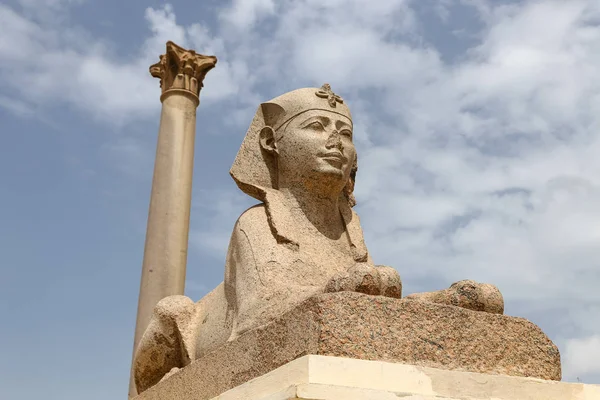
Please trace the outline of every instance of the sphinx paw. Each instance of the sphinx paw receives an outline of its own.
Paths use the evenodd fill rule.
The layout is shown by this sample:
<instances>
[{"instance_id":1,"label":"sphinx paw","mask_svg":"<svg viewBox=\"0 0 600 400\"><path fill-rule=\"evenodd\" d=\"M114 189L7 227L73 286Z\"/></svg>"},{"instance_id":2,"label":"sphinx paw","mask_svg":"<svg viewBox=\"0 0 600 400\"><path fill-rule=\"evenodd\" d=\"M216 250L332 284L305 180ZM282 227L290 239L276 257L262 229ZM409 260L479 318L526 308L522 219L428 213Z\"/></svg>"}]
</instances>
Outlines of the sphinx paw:
<instances>
[{"instance_id":1,"label":"sphinx paw","mask_svg":"<svg viewBox=\"0 0 600 400\"><path fill-rule=\"evenodd\" d=\"M363 263L357 263L345 271L339 272L334 275L327 284L325 288L326 293L345 291L357 292L372 295L377 295L381 294L381 277L378 271L374 266Z\"/></svg>"},{"instance_id":2,"label":"sphinx paw","mask_svg":"<svg viewBox=\"0 0 600 400\"><path fill-rule=\"evenodd\" d=\"M357 263L345 271L338 273L331 278L325 288L326 293L345 291L350 291L362 293L370 295L381 295L396 298L401 298L402 286L400 277L395 269L385 266L374 266L364 263Z\"/></svg>"},{"instance_id":3,"label":"sphinx paw","mask_svg":"<svg viewBox=\"0 0 600 400\"><path fill-rule=\"evenodd\" d=\"M377 268L371 265L364 263L357 263L347 270L354 286L354 291L370 295L381 295L381 276Z\"/></svg>"},{"instance_id":4,"label":"sphinx paw","mask_svg":"<svg viewBox=\"0 0 600 400\"><path fill-rule=\"evenodd\" d=\"M354 286L353 281L348 271L341 271L332 276L326 285L324 289L324 293L333 293L345 291L354 291Z\"/></svg>"},{"instance_id":5,"label":"sphinx paw","mask_svg":"<svg viewBox=\"0 0 600 400\"><path fill-rule=\"evenodd\" d=\"M504 303L502 294L496 286L484 283L480 283L470 280L463 280L454 283L447 289L451 304L461 307L477 311L482 311L497 314L503 314L504 310Z\"/></svg>"},{"instance_id":6,"label":"sphinx paw","mask_svg":"<svg viewBox=\"0 0 600 400\"><path fill-rule=\"evenodd\" d=\"M381 280L381 295L388 297L395 298L401 298L402 294L402 282L399 274L394 268L387 266L381 265L377 265L376 268L380 276Z\"/></svg>"},{"instance_id":7,"label":"sphinx paw","mask_svg":"<svg viewBox=\"0 0 600 400\"><path fill-rule=\"evenodd\" d=\"M502 295L496 286L490 284L480 283L470 280L464 280L453 283L448 289L431 292L417 293L409 295L404 299L421 301L455 306L471 310L497 314L503 314L504 310L504 303Z\"/></svg>"}]
</instances>

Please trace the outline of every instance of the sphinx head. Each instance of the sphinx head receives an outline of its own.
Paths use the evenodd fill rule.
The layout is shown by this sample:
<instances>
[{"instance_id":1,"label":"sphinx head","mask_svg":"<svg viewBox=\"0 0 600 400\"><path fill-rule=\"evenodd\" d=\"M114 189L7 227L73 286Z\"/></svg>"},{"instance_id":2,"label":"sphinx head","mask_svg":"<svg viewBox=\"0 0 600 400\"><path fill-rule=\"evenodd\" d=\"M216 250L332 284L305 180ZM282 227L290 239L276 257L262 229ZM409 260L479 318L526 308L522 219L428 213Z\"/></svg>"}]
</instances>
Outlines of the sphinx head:
<instances>
[{"instance_id":1,"label":"sphinx head","mask_svg":"<svg viewBox=\"0 0 600 400\"><path fill-rule=\"evenodd\" d=\"M355 174L357 169L356 152L352 139L353 129L351 114L343 99L332 92L328 84L320 88L304 88L289 92L261 105L258 110L231 170L231 174L240 188L250 195L264 202L266 192L287 188L299 188L321 194L332 194L339 193L350 206L354 205L353 191Z\"/></svg>"}]
</instances>

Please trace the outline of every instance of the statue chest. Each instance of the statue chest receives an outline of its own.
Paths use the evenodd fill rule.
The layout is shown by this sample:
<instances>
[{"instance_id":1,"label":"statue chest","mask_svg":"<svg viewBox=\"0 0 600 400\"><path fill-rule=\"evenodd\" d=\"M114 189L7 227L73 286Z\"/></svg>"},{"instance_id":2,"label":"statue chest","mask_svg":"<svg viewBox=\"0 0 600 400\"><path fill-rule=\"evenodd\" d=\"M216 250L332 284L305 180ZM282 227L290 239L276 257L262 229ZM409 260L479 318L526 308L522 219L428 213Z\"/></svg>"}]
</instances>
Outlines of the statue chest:
<instances>
[{"instance_id":1,"label":"statue chest","mask_svg":"<svg viewBox=\"0 0 600 400\"><path fill-rule=\"evenodd\" d=\"M257 272L264 284L273 285L306 286L316 286L323 287L335 273L345 270L355 263L348 244L341 243L327 239L313 237L312 239L303 240L297 249L281 244L272 247L264 259L257 262Z\"/></svg>"}]
</instances>

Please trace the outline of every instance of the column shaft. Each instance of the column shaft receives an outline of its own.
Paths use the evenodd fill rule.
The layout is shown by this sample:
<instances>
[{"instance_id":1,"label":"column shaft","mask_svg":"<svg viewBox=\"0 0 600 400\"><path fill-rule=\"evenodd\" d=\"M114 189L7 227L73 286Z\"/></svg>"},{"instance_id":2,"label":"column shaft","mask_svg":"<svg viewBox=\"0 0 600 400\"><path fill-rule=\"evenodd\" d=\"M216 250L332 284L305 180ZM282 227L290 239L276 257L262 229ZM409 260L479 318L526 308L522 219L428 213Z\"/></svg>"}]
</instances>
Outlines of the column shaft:
<instances>
[{"instance_id":1,"label":"column shaft","mask_svg":"<svg viewBox=\"0 0 600 400\"><path fill-rule=\"evenodd\" d=\"M167 96L163 101L158 138L144 252L134 343L134 352L150 320L155 305L164 297L184 294L186 270L191 199L197 100L184 94L175 93Z\"/></svg>"},{"instance_id":2,"label":"column shaft","mask_svg":"<svg viewBox=\"0 0 600 400\"><path fill-rule=\"evenodd\" d=\"M147 326L154 307L162 298L172 295L183 295L185 282L191 197L196 117L196 104L189 96L174 94L164 98L161 115L151 196L143 261L135 340L136 345Z\"/></svg>"}]
</instances>

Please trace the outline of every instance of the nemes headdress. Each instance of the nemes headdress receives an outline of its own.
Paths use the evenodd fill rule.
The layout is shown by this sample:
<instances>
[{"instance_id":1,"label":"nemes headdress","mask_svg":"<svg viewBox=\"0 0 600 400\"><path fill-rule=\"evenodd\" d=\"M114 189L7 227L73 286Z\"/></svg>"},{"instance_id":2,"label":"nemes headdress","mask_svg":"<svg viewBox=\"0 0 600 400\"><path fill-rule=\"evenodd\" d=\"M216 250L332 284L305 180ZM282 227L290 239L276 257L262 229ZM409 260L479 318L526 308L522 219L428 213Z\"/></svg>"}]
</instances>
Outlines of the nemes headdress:
<instances>
[{"instance_id":1,"label":"nemes headdress","mask_svg":"<svg viewBox=\"0 0 600 400\"><path fill-rule=\"evenodd\" d=\"M230 170L230 174L240 189L247 194L265 203L272 229L278 241L291 244L295 247L300 245L295 239L292 232L287 232L284 226L294 226L285 224L285 220L289 217L282 202L281 194L274 185L276 173L275 164L269 155L265 154L260 145L260 131L266 126L270 127L277 132L293 118L305 112L312 110L322 110L339 114L346 117L352 122L351 114L347 105L341 97L333 93L329 84L325 84L320 88L302 88L286 93L260 105L251 124ZM351 192L354 186L354 179L357 166L355 161L350 180L347 185L348 191L340 200L340 211L346 223L357 261L366 261L367 253L357 215L349 208L354 205L354 199Z\"/></svg>"}]
</instances>

